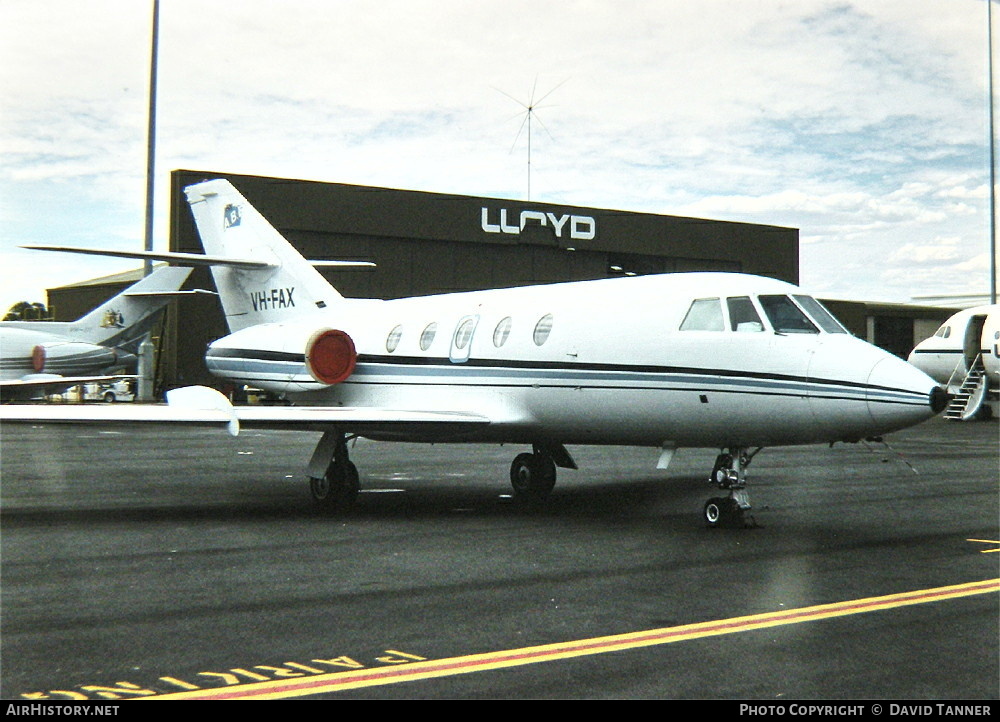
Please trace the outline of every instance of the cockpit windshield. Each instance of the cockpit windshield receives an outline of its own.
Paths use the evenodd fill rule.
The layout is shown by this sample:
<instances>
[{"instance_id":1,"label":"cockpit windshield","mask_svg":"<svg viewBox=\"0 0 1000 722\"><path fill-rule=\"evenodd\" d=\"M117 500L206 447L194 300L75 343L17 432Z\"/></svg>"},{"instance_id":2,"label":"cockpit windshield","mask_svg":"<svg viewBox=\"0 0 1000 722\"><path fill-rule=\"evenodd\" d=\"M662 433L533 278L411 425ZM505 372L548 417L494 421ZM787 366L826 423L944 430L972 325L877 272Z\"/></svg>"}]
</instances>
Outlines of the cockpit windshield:
<instances>
[{"instance_id":1,"label":"cockpit windshield","mask_svg":"<svg viewBox=\"0 0 1000 722\"><path fill-rule=\"evenodd\" d=\"M691 305L680 327L681 331L723 331L725 327L723 319L721 303L719 298L709 298L705 299L696 299Z\"/></svg>"},{"instance_id":2,"label":"cockpit windshield","mask_svg":"<svg viewBox=\"0 0 1000 722\"><path fill-rule=\"evenodd\" d=\"M757 300L772 329L778 333L817 334L821 331L832 334L849 333L820 302L811 296L774 294L757 296ZM723 304L728 314L728 330L740 333L764 331L764 324L753 299L749 296L734 296L723 299L713 298L694 299L680 326L680 331L708 331L717 332L727 330L723 314Z\"/></svg>"},{"instance_id":3,"label":"cockpit windshield","mask_svg":"<svg viewBox=\"0 0 1000 722\"><path fill-rule=\"evenodd\" d=\"M805 295L794 295L793 297L799 304L823 330L828 333L849 333L824 306L813 297Z\"/></svg>"},{"instance_id":4,"label":"cockpit windshield","mask_svg":"<svg viewBox=\"0 0 1000 722\"><path fill-rule=\"evenodd\" d=\"M806 315L787 295L760 295L759 301L775 332L782 333L819 333L819 329L812 323Z\"/></svg>"},{"instance_id":5,"label":"cockpit windshield","mask_svg":"<svg viewBox=\"0 0 1000 722\"><path fill-rule=\"evenodd\" d=\"M731 330L739 332L761 332L764 328L759 316L751 300L748 296L726 298L729 314Z\"/></svg>"}]
</instances>

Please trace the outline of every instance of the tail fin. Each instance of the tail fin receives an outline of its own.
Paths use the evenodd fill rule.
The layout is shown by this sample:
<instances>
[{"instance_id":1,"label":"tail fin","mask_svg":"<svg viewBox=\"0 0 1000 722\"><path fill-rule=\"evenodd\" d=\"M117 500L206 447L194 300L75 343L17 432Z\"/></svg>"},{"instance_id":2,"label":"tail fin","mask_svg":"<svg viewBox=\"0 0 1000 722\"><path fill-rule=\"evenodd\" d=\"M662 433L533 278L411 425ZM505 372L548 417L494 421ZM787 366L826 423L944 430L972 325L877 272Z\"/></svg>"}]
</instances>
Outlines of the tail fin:
<instances>
[{"instance_id":1,"label":"tail fin","mask_svg":"<svg viewBox=\"0 0 1000 722\"><path fill-rule=\"evenodd\" d=\"M75 340L132 350L129 346L135 346L152 325L156 315L177 293L191 272L191 268L173 267L161 267L77 320L65 325L65 334ZM55 329L50 325L42 326L43 330Z\"/></svg>"},{"instance_id":2,"label":"tail fin","mask_svg":"<svg viewBox=\"0 0 1000 722\"><path fill-rule=\"evenodd\" d=\"M247 268L229 264L212 266L213 275L230 331L234 332L252 325L285 321L337 304L343 298L322 276L227 180L218 179L204 182L184 188L206 254L210 256L259 259L268 263L265 268Z\"/></svg>"}]
</instances>

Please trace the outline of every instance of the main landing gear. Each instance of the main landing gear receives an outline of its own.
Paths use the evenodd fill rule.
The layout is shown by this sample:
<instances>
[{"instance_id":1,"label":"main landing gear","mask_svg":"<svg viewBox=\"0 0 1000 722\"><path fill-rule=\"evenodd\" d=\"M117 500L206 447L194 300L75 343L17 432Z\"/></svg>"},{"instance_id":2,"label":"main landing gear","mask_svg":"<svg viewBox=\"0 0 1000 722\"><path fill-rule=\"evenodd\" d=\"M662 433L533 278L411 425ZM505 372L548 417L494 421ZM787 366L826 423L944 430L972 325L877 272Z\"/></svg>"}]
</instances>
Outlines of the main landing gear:
<instances>
[{"instance_id":1,"label":"main landing gear","mask_svg":"<svg viewBox=\"0 0 1000 722\"><path fill-rule=\"evenodd\" d=\"M342 511L351 507L354 503L360 490L359 476L357 468L349 459L346 436L341 432L327 431L319 442L310 461L308 470L311 494L318 507L325 511Z\"/></svg>"},{"instance_id":2,"label":"main landing gear","mask_svg":"<svg viewBox=\"0 0 1000 722\"><path fill-rule=\"evenodd\" d=\"M747 513L751 508L746 487L746 470L753 458L763 447L757 449L751 453L746 447L734 447L718 456L708 482L722 490L729 491L727 496L710 498L704 505L703 513L705 521L709 527L723 527L734 528L755 526L753 517Z\"/></svg>"},{"instance_id":3,"label":"main landing gear","mask_svg":"<svg viewBox=\"0 0 1000 722\"><path fill-rule=\"evenodd\" d=\"M511 464L510 477L516 500L532 502L544 500L553 490L556 480L556 467L576 469L577 465L563 445L559 444L547 445L533 444L533 452L518 454Z\"/></svg>"},{"instance_id":4,"label":"main landing gear","mask_svg":"<svg viewBox=\"0 0 1000 722\"><path fill-rule=\"evenodd\" d=\"M556 467L551 457L543 453L522 453L515 457L512 463L510 471L510 478L516 500L539 501L548 497L554 487L556 479Z\"/></svg>"},{"instance_id":5,"label":"main landing gear","mask_svg":"<svg viewBox=\"0 0 1000 722\"><path fill-rule=\"evenodd\" d=\"M338 429L324 432L310 460L307 473L309 478L311 495L319 508L329 512L340 512L348 509L354 504L360 491L359 476L356 466L350 461L347 442L350 438ZM511 464L510 476L515 498L520 501L542 501L551 493L556 481L556 467L576 469L577 465L563 445L555 443L533 444L533 452L519 454Z\"/></svg>"}]
</instances>

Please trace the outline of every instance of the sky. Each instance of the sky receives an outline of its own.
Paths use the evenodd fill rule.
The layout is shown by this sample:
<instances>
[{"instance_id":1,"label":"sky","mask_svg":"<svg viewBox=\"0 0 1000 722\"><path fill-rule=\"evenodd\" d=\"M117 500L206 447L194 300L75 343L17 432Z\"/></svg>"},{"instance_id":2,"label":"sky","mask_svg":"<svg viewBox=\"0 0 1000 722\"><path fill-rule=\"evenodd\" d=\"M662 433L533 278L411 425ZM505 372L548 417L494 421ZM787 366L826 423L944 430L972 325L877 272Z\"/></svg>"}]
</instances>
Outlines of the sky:
<instances>
[{"instance_id":1,"label":"sky","mask_svg":"<svg viewBox=\"0 0 1000 722\"><path fill-rule=\"evenodd\" d=\"M785 226L800 229L800 284L819 297L906 303L919 296L990 292L986 0L232 0L161 0L153 245L166 251L169 172L184 168L512 199L527 199L538 204L553 203ZM146 151L152 0L0 0L0 309L22 300L45 302L44 289L137 268L135 261L21 250L23 244L58 244L140 250L145 230ZM523 106L534 104L530 173ZM994 28L1000 26L1000 3L993 4Z\"/></svg>"}]
</instances>

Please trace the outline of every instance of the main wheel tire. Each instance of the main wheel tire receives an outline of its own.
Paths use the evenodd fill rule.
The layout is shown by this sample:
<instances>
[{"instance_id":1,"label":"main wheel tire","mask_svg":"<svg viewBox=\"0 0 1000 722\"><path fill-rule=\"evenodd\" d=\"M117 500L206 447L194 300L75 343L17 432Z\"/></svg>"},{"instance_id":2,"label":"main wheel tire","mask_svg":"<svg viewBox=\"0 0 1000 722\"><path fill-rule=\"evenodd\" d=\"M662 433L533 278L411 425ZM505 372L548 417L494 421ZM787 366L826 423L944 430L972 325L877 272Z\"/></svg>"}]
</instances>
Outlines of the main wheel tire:
<instances>
[{"instance_id":1,"label":"main wheel tire","mask_svg":"<svg viewBox=\"0 0 1000 722\"><path fill-rule=\"evenodd\" d=\"M556 479L556 468L553 460L546 455L527 453L517 455L512 463L510 473L511 483L515 494L515 498L529 500L540 500L545 498L550 494L554 487Z\"/></svg>"},{"instance_id":2,"label":"main wheel tire","mask_svg":"<svg viewBox=\"0 0 1000 722\"><path fill-rule=\"evenodd\" d=\"M709 527L714 528L721 526L723 522L724 514L724 499L716 498L711 498L705 504L703 510L703 515L706 523Z\"/></svg>"},{"instance_id":3,"label":"main wheel tire","mask_svg":"<svg viewBox=\"0 0 1000 722\"><path fill-rule=\"evenodd\" d=\"M711 498L704 504L703 513L706 524L712 528L736 528L744 525L744 518L743 511L735 500L731 498Z\"/></svg>"},{"instance_id":4,"label":"main wheel tire","mask_svg":"<svg viewBox=\"0 0 1000 722\"><path fill-rule=\"evenodd\" d=\"M330 511L339 511L349 507L354 503L360 490L359 475L356 466L350 461L343 465L332 463L328 468L326 474L323 478L310 478L310 489L313 499L320 508Z\"/></svg>"}]
</instances>

